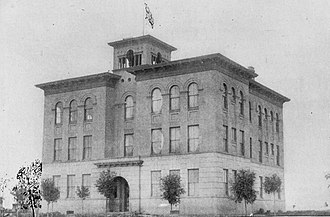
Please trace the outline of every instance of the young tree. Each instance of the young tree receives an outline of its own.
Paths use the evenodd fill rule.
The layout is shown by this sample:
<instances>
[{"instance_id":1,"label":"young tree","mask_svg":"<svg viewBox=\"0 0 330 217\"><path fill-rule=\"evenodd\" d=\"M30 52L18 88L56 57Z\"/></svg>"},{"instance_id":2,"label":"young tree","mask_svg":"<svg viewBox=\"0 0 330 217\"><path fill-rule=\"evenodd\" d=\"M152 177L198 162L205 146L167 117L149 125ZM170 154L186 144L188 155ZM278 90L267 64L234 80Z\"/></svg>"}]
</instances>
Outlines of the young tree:
<instances>
[{"instance_id":1,"label":"young tree","mask_svg":"<svg viewBox=\"0 0 330 217\"><path fill-rule=\"evenodd\" d=\"M49 216L49 204L55 202L59 199L60 195L60 193L59 189L55 187L55 184L53 180L49 178L41 181L41 194L43 198L47 201L47 216Z\"/></svg>"},{"instance_id":2,"label":"young tree","mask_svg":"<svg viewBox=\"0 0 330 217\"><path fill-rule=\"evenodd\" d=\"M161 183L160 185L160 189L162 193L162 198L170 203L171 207L171 212L172 210L172 206L180 203L180 196L185 193L185 191L181 183L181 179L179 175L174 174L170 174L160 179Z\"/></svg>"},{"instance_id":3,"label":"young tree","mask_svg":"<svg viewBox=\"0 0 330 217\"><path fill-rule=\"evenodd\" d=\"M282 182L281 181L280 177L279 177L275 174L274 174L270 177L265 177L265 180L263 184L264 186L265 192L269 194L273 193L274 199L274 213L276 213L275 210L275 194L276 192L280 192Z\"/></svg>"},{"instance_id":4,"label":"young tree","mask_svg":"<svg viewBox=\"0 0 330 217\"><path fill-rule=\"evenodd\" d=\"M13 189L14 192L18 191L18 189L22 190L23 192L24 197L24 201L21 201L21 207L25 209L31 208L32 212L32 216L35 217L35 209L41 207L40 203L41 201L40 183L40 179L42 171L42 164L39 160L35 160L31 165L22 167L19 170L16 177L18 181L18 183Z\"/></svg>"},{"instance_id":5,"label":"young tree","mask_svg":"<svg viewBox=\"0 0 330 217\"><path fill-rule=\"evenodd\" d=\"M20 215L18 215L19 211L19 208L22 208L25 200L26 200L26 195L25 197L24 192L27 190L20 188L14 187L11 192L11 193L14 197L14 199L16 202L18 206L17 207L16 213L17 211L17 217Z\"/></svg>"},{"instance_id":6,"label":"young tree","mask_svg":"<svg viewBox=\"0 0 330 217\"><path fill-rule=\"evenodd\" d=\"M244 199L245 209L245 213L247 216L247 205L248 203L252 204L256 199L256 197L257 191L253 188L255 180L255 173L250 171L251 170L241 170L237 173L236 180L233 184L232 183L231 190L233 194L233 200L237 203L241 203Z\"/></svg>"},{"instance_id":7,"label":"young tree","mask_svg":"<svg viewBox=\"0 0 330 217\"><path fill-rule=\"evenodd\" d=\"M82 185L80 188L78 185L76 193L78 197L82 200L82 214L84 211L84 206L83 202L90 194L89 188L86 187Z\"/></svg>"},{"instance_id":8,"label":"young tree","mask_svg":"<svg viewBox=\"0 0 330 217\"><path fill-rule=\"evenodd\" d=\"M99 193L103 195L109 200L113 199L116 189L116 184L115 186L114 178L116 177L116 173L111 171L109 169L101 172L99 177L96 182L95 186L96 186Z\"/></svg>"}]
</instances>

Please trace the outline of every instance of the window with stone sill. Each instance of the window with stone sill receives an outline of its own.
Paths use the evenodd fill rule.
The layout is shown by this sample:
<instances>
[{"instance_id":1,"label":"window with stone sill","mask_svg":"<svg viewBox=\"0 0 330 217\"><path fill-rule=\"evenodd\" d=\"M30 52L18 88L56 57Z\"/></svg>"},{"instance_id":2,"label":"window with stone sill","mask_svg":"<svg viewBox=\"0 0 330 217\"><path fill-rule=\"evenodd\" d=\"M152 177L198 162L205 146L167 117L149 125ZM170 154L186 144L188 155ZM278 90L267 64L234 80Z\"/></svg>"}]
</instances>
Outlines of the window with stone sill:
<instances>
[{"instance_id":1,"label":"window with stone sill","mask_svg":"<svg viewBox=\"0 0 330 217\"><path fill-rule=\"evenodd\" d=\"M228 126L224 125L223 126L223 137L224 151L227 152L228 152Z\"/></svg>"},{"instance_id":2,"label":"window with stone sill","mask_svg":"<svg viewBox=\"0 0 330 217\"><path fill-rule=\"evenodd\" d=\"M169 149L170 148L169 152L172 153L178 153L180 149L180 137L181 139L180 131L180 127L171 127L170 130L170 145Z\"/></svg>"},{"instance_id":3,"label":"window with stone sill","mask_svg":"<svg viewBox=\"0 0 330 217\"><path fill-rule=\"evenodd\" d=\"M279 130L279 116L277 112L276 115L276 125L275 123L276 127L276 131L278 134Z\"/></svg>"},{"instance_id":4,"label":"window with stone sill","mask_svg":"<svg viewBox=\"0 0 330 217\"><path fill-rule=\"evenodd\" d=\"M198 150L199 142L199 125L190 125L192 126L188 126L188 152L196 152Z\"/></svg>"},{"instance_id":5,"label":"window with stone sill","mask_svg":"<svg viewBox=\"0 0 330 217\"><path fill-rule=\"evenodd\" d=\"M242 91L240 91L240 99L239 103L240 107L239 105L240 109L240 115L244 116L244 96Z\"/></svg>"},{"instance_id":6,"label":"window with stone sill","mask_svg":"<svg viewBox=\"0 0 330 217\"><path fill-rule=\"evenodd\" d=\"M223 100L223 107L226 111L228 108L228 89L226 84L224 82L223 84L223 92L222 96Z\"/></svg>"},{"instance_id":7,"label":"window with stone sill","mask_svg":"<svg viewBox=\"0 0 330 217\"><path fill-rule=\"evenodd\" d=\"M259 128L262 128L262 111L261 106L258 106L258 124Z\"/></svg>"},{"instance_id":8,"label":"window with stone sill","mask_svg":"<svg viewBox=\"0 0 330 217\"><path fill-rule=\"evenodd\" d=\"M62 124L63 108L63 104L60 102L58 102L55 107L55 123L56 125L60 125Z\"/></svg>"},{"instance_id":9,"label":"window with stone sill","mask_svg":"<svg viewBox=\"0 0 330 217\"><path fill-rule=\"evenodd\" d=\"M264 109L265 119L266 120L268 120L268 112L266 108Z\"/></svg>"},{"instance_id":10,"label":"window with stone sill","mask_svg":"<svg viewBox=\"0 0 330 217\"><path fill-rule=\"evenodd\" d=\"M83 160L90 160L92 157L92 136L84 136L83 139Z\"/></svg>"},{"instance_id":11,"label":"window with stone sill","mask_svg":"<svg viewBox=\"0 0 330 217\"><path fill-rule=\"evenodd\" d=\"M223 169L223 177L224 183L225 195L228 196L229 196L229 180L228 173L228 169Z\"/></svg>"},{"instance_id":12,"label":"window with stone sill","mask_svg":"<svg viewBox=\"0 0 330 217\"><path fill-rule=\"evenodd\" d=\"M90 192L91 188L91 174L82 174L82 186L83 186L89 190ZM87 197L90 198L90 195Z\"/></svg>"},{"instance_id":13,"label":"window with stone sill","mask_svg":"<svg viewBox=\"0 0 330 217\"><path fill-rule=\"evenodd\" d=\"M131 96L127 96L125 100L125 120L132 120L134 116L134 104L133 97Z\"/></svg>"},{"instance_id":14,"label":"window with stone sill","mask_svg":"<svg viewBox=\"0 0 330 217\"><path fill-rule=\"evenodd\" d=\"M232 87L232 100L231 98L232 103L236 103L236 94L235 89L236 88Z\"/></svg>"},{"instance_id":15,"label":"window with stone sill","mask_svg":"<svg viewBox=\"0 0 330 217\"><path fill-rule=\"evenodd\" d=\"M188 196L198 196L199 194L199 169L188 169Z\"/></svg>"},{"instance_id":16,"label":"window with stone sill","mask_svg":"<svg viewBox=\"0 0 330 217\"><path fill-rule=\"evenodd\" d=\"M76 160L76 156L77 142L77 137L70 137L68 141L68 159L69 161L73 161Z\"/></svg>"},{"instance_id":17,"label":"window with stone sill","mask_svg":"<svg viewBox=\"0 0 330 217\"><path fill-rule=\"evenodd\" d=\"M152 92L151 96L152 104L152 113L156 114L161 113L162 105L162 96L161 92L159 88L155 88Z\"/></svg>"},{"instance_id":18,"label":"window with stone sill","mask_svg":"<svg viewBox=\"0 0 330 217\"><path fill-rule=\"evenodd\" d=\"M88 122L92 122L93 120L93 105L92 100L91 98L87 98L85 101L84 106L84 121Z\"/></svg>"},{"instance_id":19,"label":"window with stone sill","mask_svg":"<svg viewBox=\"0 0 330 217\"><path fill-rule=\"evenodd\" d=\"M129 156L133 156L133 134L125 134L124 137L124 155L125 157Z\"/></svg>"},{"instance_id":20,"label":"window with stone sill","mask_svg":"<svg viewBox=\"0 0 330 217\"><path fill-rule=\"evenodd\" d=\"M77 104L76 100L72 100L70 103L69 112L69 123L72 124L76 124L77 122L77 114L78 116Z\"/></svg>"},{"instance_id":21,"label":"window with stone sill","mask_svg":"<svg viewBox=\"0 0 330 217\"><path fill-rule=\"evenodd\" d=\"M67 198L74 198L75 196L75 183L74 185L75 181L75 175L67 175Z\"/></svg>"},{"instance_id":22,"label":"window with stone sill","mask_svg":"<svg viewBox=\"0 0 330 217\"><path fill-rule=\"evenodd\" d=\"M56 139L54 141L54 161L59 161L61 160L62 150L62 139L60 138Z\"/></svg>"},{"instance_id":23,"label":"window with stone sill","mask_svg":"<svg viewBox=\"0 0 330 217\"><path fill-rule=\"evenodd\" d=\"M188 109L198 109L198 99L199 95L198 90L198 85L195 83L191 83L188 88Z\"/></svg>"},{"instance_id":24,"label":"window with stone sill","mask_svg":"<svg viewBox=\"0 0 330 217\"><path fill-rule=\"evenodd\" d=\"M179 87L176 85L175 85L171 87L170 92L170 112L173 111L179 111L180 109L180 96Z\"/></svg>"},{"instance_id":25,"label":"window with stone sill","mask_svg":"<svg viewBox=\"0 0 330 217\"><path fill-rule=\"evenodd\" d=\"M232 134L231 132L232 136L232 143L237 143L237 132L236 128L232 127Z\"/></svg>"},{"instance_id":26,"label":"window with stone sill","mask_svg":"<svg viewBox=\"0 0 330 217\"><path fill-rule=\"evenodd\" d=\"M160 129L152 129L151 134L151 151L152 155L157 155L161 154L161 152L163 147L164 137L163 139L162 129L158 128Z\"/></svg>"}]
</instances>

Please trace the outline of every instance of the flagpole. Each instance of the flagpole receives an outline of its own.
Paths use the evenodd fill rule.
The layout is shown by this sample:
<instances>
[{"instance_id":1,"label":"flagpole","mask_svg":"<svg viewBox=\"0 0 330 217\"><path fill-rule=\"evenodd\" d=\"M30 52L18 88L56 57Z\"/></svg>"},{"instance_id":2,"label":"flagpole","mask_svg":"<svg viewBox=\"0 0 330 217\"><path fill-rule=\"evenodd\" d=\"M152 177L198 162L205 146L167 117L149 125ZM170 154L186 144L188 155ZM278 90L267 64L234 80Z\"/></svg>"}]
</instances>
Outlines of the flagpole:
<instances>
[{"instance_id":1,"label":"flagpole","mask_svg":"<svg viewBox=\"0 0 330 217\"><path fill-rule=\"evenodd\" d=\"M143 37L145 33L145 19L144 15L145 11L144 13L145 7L145 5L143 5Z\"/></svg>"}]
</instances>

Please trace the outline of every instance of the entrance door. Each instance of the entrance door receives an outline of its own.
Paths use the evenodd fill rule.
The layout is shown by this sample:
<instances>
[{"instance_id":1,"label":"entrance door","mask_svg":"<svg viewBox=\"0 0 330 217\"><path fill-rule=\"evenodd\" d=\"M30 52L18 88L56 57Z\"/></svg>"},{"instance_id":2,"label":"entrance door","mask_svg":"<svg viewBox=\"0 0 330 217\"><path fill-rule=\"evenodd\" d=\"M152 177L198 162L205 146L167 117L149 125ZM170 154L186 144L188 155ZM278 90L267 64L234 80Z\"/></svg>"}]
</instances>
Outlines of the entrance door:
<instances>
[{"instance_id":1,"label":"entrance door","mask_svg":"<svg viewBox=\"0 0 330 217\"><path fill-rule=\"evenodd\" d=\"M116 177L113 182L116 187L116 190L114 191L113 198L108 201L107 204L107 211L112 212L125 212L129 210L129 187L127 182L124 178L120 177Z\"/></svg>"}]
</instances>

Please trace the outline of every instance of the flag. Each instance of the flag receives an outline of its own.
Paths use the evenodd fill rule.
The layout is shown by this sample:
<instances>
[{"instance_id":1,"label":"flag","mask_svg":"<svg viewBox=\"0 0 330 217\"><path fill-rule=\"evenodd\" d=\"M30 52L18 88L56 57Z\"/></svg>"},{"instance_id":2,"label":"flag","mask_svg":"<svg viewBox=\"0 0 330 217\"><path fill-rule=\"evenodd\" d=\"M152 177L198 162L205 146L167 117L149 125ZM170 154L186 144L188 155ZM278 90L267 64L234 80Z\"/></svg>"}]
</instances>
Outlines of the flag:
<instances>
[{"instance_id":1,"label":"flag","mask_svg":"<svg viewBox=\"0 0 330 217\"><path fill-rule=\"evenodd\" d=\"M154 22L154 18L153 20L152 14L147 4L145 2L144 5L145 3L145 8L146 14L145 19L147 19L153 29Z\"/></svg>"}]
</instances>

